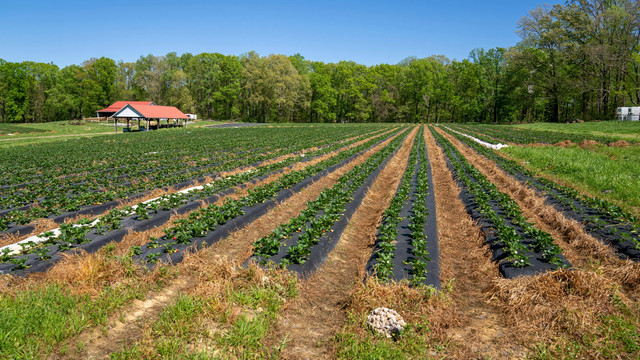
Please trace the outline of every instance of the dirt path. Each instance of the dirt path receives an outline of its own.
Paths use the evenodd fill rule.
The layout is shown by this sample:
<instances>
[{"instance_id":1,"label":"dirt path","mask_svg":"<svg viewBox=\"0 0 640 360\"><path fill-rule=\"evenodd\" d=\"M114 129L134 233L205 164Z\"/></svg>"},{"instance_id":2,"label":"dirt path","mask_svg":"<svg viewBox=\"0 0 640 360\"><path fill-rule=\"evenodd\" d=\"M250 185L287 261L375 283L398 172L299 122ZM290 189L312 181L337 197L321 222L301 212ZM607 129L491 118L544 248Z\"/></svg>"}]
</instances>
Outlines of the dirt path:
<instances>
[{"instance_id":1,"label":"dirt path","mask_svg":"<svg viewBox=\"0 0 640 360\"><path fill-rule=\"evenodd\" d=\"M407 165L409 154L417 131L416 127L405 140L396 156L390 161L371 186L362 203L352 217L348 226L335 248L329 255L327 260L317 272L301 284L300 297L290 306L285 311L274 336L274 341L286 340L287 344L281 357L289 359L311 359L330 358L333 352L326 342L343 326L345 315L343 308L351 294L354 284L364 279L364 268L371 253L377 227L383 212L390 202L401 179L397 174L402 174Z\"/></svg>"},{"instance_id":2,"label":"dirt path","mask_svg":"<svg viewBox=\"0 0 640 360\"><path fill-rule=\"evenodd\" d=\"M460 324L454 324L450 330L452 339L461 344L458 356L466 358L524 358L523 349L514 346L513 333L503 320L504 316L498 308L488 304L489 291L494 281L500 278L496 263L491 263L488 247L485 245L479 229L467 213L459 197L460 189L453 179L444 159L444 154L428 130L424 133L431 162L436 202L438 233L440 243L441 273L443 287L449 281L453 281L453 291L451 295L463 319Z\"/></svg>"},{"instance_id":3,"label":"dirt path","mask_svg":"<svg viewBox=\"0 0 640 360\"><path fill-rule=\"evenodd\" d=\"M440 131L465 157L472 164L497 187L499 191L509 194L519 205L525 217L538 228L551 234L558 245L562 248L562 252L572 264L575 267L590 271L597 271L602 273L615 283L619 283L625 287L629 296L637 299L640 295L640 264L632 261L619 259L611 248L586 233L581 225L574 220L567 218L553 207L544 203L545 199L528 186L514 178L499 168L495 162L482 156L447 133Z\"/></svg>"},{"instance_id":4,"label":"dirt path","mask_svg":"<svg viewBox=\"0 0 640 360\"><path fill-rule=\"evenodd\" d=\"M376 146L300 192L294 195L245 227L236 231L213 246L202 250L195 254L187 256L183 262L177 265L178 271L182 275L172 282L164 289L150 296L143 302L136 302L130 306L111 316L107 329L97 328L88 329L70 343L76 344L82 341L85 346L74 354L75 358L108 359L111 353L120 349L123 345L130 344L141 337L144 327L155 319L162 309L174 302L178 295L188 292L195 287L200 266L208 266L212 262L220 259L233 261L238 265L243 262L251 255L253 242L260 237L265 236L276 226L299 214L306 206L306 202L315 198L323 189L336 183L339 177L367 159L393 139L391 138ZM122 241L129 246L130 241L126 238ZM134 234L129 236L133 238L141 238ZM307 162L304 166L311 165Z\"/></svg>"},{"instance_id":5,"label":"dirt path","mask_svg":"<svg viewBox=\"0 0 640 360\"><path fill-rule=\"evenodd\" d=\"M108 359L110 354L121 349L143 335L145 321L157 317L162 310L173 302L177 296L193 285L192 281L196 278L183 276L176 279L170 285L155 293L148 296L146 300L136 300L124 311L119 312L110 318L106 326L102 327L96 327L84 332L73 341L77 346L69 346L70 352L65 354L62 358L71 359Z\"/></svg>"}]
</instances>

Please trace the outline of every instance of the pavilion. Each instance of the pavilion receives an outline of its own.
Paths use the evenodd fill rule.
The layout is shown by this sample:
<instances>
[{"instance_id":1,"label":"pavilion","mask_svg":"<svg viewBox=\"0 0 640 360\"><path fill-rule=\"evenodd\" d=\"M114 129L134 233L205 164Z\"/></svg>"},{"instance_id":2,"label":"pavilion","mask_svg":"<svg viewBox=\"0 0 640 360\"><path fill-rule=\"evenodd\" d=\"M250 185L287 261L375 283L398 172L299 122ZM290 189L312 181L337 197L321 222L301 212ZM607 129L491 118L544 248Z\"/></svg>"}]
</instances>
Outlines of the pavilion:
<instances>
[{"instance_id":1,"label":"pavilion","mask_svg":"<svg viewBox=\"0 0 640 360\"><path fill-rule=\"evenodd\" d=\"M109 116L114 118L115 129L117 133L118 120L123 119L127 121L127 127L122 131L126 132L131 131L130 121L134 120L138 120L138 131L143 131L165 127L173 127L182 126L179 121L184 119L184 126L187 127L188 116L174 106L166 106L156 105L151 102L124 102L126 105L119 107L121 108ZM113 109L119 106L117 102L106 109ZM158 122L153 128L150 123L153 119ZM140 127L140 121L146 121L146 127ZM161 125L160 120L167 120L166 125Z\"/></svg>"}]
</instances>

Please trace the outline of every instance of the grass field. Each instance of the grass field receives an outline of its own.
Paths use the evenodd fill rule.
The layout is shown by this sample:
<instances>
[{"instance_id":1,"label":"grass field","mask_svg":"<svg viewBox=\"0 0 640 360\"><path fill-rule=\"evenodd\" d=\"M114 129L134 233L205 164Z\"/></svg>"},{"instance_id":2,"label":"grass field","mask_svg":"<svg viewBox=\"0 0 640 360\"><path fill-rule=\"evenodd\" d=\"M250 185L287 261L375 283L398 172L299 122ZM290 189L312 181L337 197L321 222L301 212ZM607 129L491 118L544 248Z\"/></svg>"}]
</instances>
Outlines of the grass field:
<instances>
[{"instance_id":1,"label":"grass field","mask_svg":"<svg viewBox=\"0 0 640 360\"><path fill-rule=\"evenodd\" d=\"M0 135L15 134L38 133L44 132L45 130L40 129L36 127L30 126L27 124L18 124L0 123Z\"/></svg>"},{"instance_id":2,"label":"grass field","mask_svg":"<svg viewBox=\"0 0 640 360\"><path fill-rule=\"evenodd\" d=\"M640 141L640 121L630 121L626 122L618 121L604 121L600 122L590 122L566 124L564 123L537 123L513 125L506 126L521 129L543 130L566 133L593 135L600 135L609 136L613 139L633 141Z\"/></svg>"}]
</instances>

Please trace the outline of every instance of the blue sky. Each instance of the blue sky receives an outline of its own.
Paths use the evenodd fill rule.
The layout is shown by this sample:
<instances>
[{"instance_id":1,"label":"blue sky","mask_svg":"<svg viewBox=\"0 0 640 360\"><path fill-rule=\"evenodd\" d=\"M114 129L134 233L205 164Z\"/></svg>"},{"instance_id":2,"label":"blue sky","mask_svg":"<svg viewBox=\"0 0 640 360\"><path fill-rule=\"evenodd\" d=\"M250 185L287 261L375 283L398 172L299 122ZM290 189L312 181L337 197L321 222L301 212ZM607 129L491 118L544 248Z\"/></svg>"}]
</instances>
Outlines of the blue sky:
<instances>
[{"instance_id":1,"label":"blue sky","mask_svg":"<svg viewBox=\"0 0 640 360\"><path fill-rule=\"evenodd\" d=\"M328 62L351 60L367 65L386 63L394 64L409 56L423 57L440 54L460 60L466 58L472 49L514 46L520 39L516 32L518 20L539 5L563 3L565 1L514 0L480 1L467 0L431 1L342 1L336 0L314 1L164 1L56 1L0 0L0 58L15 62L24 61L53 62L61 67L82 62L92 57L106 56L115 60L134 61L143 54L163 55L172 51L183 53L216 52L237 55L253 50L261 55L301 53L307 59Z\"/></svg>"}]
</instances>

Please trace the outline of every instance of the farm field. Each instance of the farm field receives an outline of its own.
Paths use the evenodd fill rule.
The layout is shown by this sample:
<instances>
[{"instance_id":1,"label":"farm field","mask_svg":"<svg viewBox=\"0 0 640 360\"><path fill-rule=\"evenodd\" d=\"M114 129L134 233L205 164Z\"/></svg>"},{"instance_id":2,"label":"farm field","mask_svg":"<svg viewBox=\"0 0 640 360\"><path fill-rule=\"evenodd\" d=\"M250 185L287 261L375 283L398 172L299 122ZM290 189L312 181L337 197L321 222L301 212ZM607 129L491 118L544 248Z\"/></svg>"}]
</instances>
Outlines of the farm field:
<instances>
[{"instance_id":1,"label":"farm field","mask_svg":"<svg viewBox=\"0 0 640 360\"><path fill-rule=\"evenodd\" d=\"M207 127L92 137L0 148L0 335L0 358L142 359L170 358L401 359L446 358L539 359L574 358L634 359L640 357L640 230L636 158L638 145L631 125L617 132L612 125L570 124L576 131L559 131L552 126L516 131L500 126L457 124L287 124L214 128ZM396 310L408 325L390 338L372 331L366 317L379 306ZM471 135L489 143L510 143L500 151L487 148L461 134ZM607 145L620 140L628 141L616 147Z\"/></svg>"}]
</instances>

